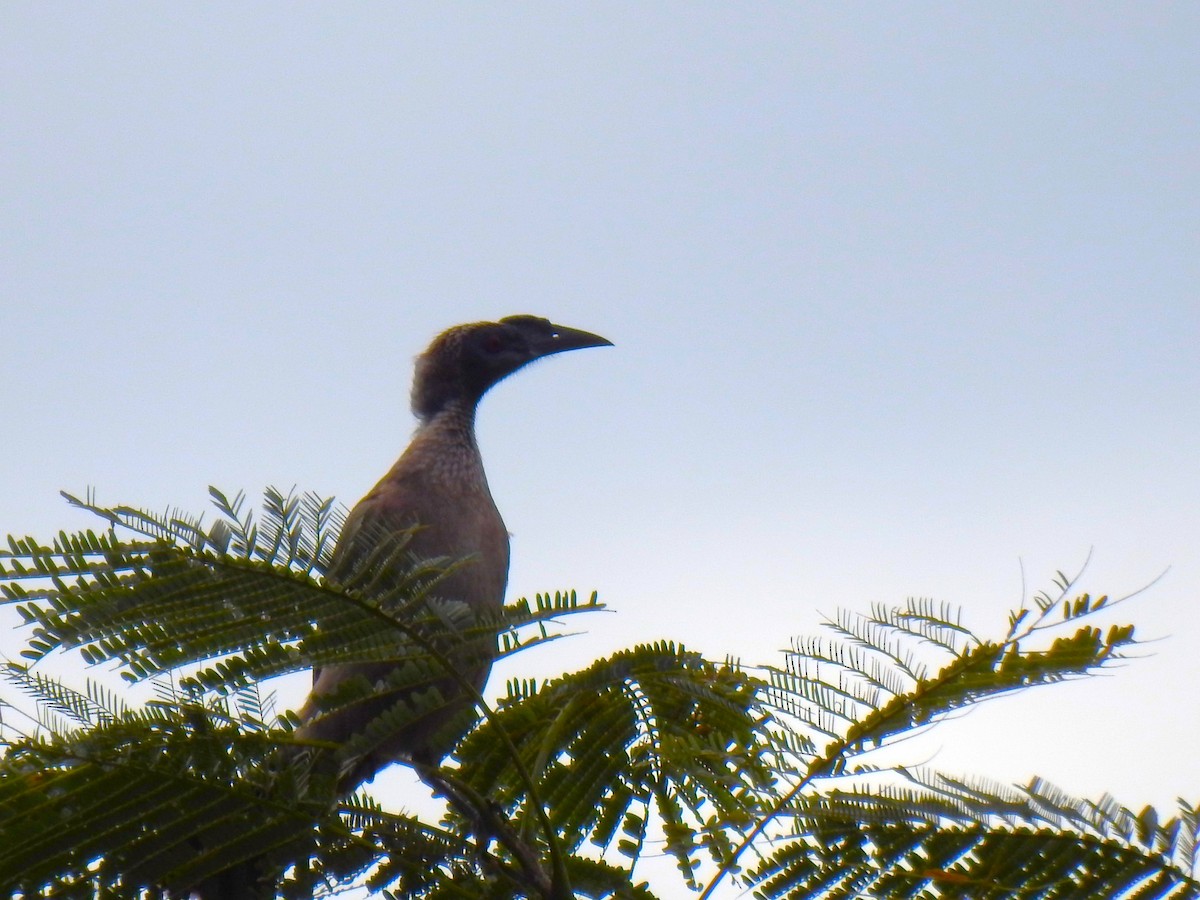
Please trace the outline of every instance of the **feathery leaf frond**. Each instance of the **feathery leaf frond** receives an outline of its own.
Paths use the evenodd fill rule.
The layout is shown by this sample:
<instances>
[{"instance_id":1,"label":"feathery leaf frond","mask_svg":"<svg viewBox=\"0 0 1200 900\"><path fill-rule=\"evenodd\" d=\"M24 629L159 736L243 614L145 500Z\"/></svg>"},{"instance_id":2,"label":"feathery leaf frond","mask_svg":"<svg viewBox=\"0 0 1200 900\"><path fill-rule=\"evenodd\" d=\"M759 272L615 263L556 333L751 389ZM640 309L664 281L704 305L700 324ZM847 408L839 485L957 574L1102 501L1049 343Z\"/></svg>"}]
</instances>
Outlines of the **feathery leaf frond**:
<instances>
[{"instance_id":1,"label":"feathery leaf frond","mask_svg":"<svg viewBox=\"0 0 1200 900\"><path fill-rule=\"evenodd\" d=\"M976 636L953 607L924 598L833 617L824 636L795 638L780 665L747 670L665 641L626 649L554 679L514 678L495 708L481 697L446 728L461 738L448 765L413 767L446 806L439 823L385 809L365 792L339 800L322 759L349 766L416 722L446 714L459 671L492 654L511 655L561 637L564 618L603 607L564 591L511 603L495 616L479 616L441 591L447 576L471 561L413 559L410 533L372 535L363 558L336 559L333 551L346 516L331 499L269 489L258 512L244 497L211 490L215 520L67 499L105 519L107 532L61 533L48 543L10 537L0 556L0 599L19 612L28 635L21 662L4 663L5 680L37 708L31 728L0 721L7 739L0 769L0 888L28 896L135 897L209 886L234 873L263 887L255 896L323 896L357 880L386 896L413 898L562 898L566 883L575 897L653 899L652 888L634 878L639 860L661 846L686 884L708 898L725 878L737 879L760 897L1200 898L1196 872L1200 808L1185 801L1170 815L1124 807L1111 798L1078 799L1039 779L1013 786L877 761L874 752L988 698L1089 674L1118 660L1135 644L1132 626L1093 624L1118 601L1085 593L1066 575L1011 614L1000 638ZM277 710L267 679L309 668L348 663L387 663L385 677L349 680L319 701L322 715L385 698L396 701L344 746L297 738L295 713ZM116 666L127 681L148 681L152 699L136 705L95 677L77 691L38 668L49 655L65 653Z\"/></svg>"}]
</instances>

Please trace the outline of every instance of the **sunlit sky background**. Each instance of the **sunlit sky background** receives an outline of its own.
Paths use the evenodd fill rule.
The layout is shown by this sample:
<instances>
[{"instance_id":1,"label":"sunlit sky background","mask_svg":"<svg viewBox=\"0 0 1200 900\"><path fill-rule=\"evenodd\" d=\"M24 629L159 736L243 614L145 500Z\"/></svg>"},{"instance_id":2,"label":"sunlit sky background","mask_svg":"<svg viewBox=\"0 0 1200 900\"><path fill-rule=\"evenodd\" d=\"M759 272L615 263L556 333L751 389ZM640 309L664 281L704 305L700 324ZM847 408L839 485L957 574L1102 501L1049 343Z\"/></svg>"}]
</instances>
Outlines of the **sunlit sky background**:
<instances>
[{"instance_id":1,"label":"sunlit sky background","mask_svg":"<svg viewBox=\"0 0 1200 900\"><path fill-rule=\"evenodd\" d=\"M385 471L411 434L407 400L412 358L446 325L527 311L606 335L616 347L560 356L508 380L483 402L478 432L495 497L514 536L510 596L568 587L596 591L617 613L573 622L588 633L518 661L522 670L551 675L633 642L670 636L714 656L773 663L791 635L815 630L820 614L923 595L961 605L965 622L986 636L1003 634L1008 609L1092 555L1082 587L1117 595L1159 582L1120 611L1148 640L1143 657L1102 677L991 703L907 746L911 761L1013 781L1038 773L1079 795L1111 793L1130 806L1200 797L1195 699L1200 670L1200 6L1185 3L657 4L8 4L0 6L0 362L4 423L0 532L43 535L97 523L67 509L56 492L95 487L99 501L202 510L210 482L231 490L296 485L353 502Z\"/></svg>"}]
</instances>

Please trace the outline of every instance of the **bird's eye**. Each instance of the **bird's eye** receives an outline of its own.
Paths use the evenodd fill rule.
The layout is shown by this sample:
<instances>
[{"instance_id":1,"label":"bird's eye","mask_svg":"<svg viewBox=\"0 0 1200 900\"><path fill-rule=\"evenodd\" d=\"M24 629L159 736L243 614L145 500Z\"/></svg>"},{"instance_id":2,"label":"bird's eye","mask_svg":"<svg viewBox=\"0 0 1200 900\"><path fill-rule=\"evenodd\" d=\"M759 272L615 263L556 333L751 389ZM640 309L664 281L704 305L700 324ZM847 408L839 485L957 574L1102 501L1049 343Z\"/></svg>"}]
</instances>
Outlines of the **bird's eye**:
<instances>
[{"instance_id":1,"label":"bird's eye","mask_svg":"<svg viewBox=\"0 0 1200 900\"><path fill-rule=\"evenodd\" d=\"M485 337L483 344L485 350L491 353L499 352L502 348L503 342L499 335L492 334Z\"/></svg>"}]
</instances>

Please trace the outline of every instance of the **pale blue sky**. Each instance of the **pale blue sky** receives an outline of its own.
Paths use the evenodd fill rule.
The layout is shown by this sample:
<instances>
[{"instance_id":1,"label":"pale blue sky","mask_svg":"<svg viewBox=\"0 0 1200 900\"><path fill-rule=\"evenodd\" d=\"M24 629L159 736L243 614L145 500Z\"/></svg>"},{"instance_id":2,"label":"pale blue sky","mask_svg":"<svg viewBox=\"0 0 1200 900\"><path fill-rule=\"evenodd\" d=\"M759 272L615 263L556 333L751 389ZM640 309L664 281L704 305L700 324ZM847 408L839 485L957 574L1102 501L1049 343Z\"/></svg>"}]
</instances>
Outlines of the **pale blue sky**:
<instances>
[{"instance_id":1,"label":"pale blue sky","mask_svg":"<svg viewBox=\"0 0 1200 900\"><path fill-rule=\"evenodd\" d=\"M4 4L0 9L0 278L4 435L0 531L42 534L90 523L66 510L56 491L95 486L102 501L201 508L209 482L231 489L294 484L355 501L407 442L410 361L436 331L458 322L528 311L609 336L617 347L556 358L508 381L486 400L478 426L494 493L514 535L513 593L595 588L617 612L528 665L550 674L636 640L673 636L713 655L764 661L823 612L924 595L964 605L968 624L994 634L1020 596L1022 560L1031 592L1094 552L1086 587L1120 594L1169 574L1125 613L1144 625L1152 655L1103 678L998 703L934 733L912 756L952 770L1015 779L1037 772L1079 794L1110 792L1129 805L1200 797L1195 699L1200 621L1200 6L1178 3L318 5L182 3Z\"/></svg>"}]
</instances>

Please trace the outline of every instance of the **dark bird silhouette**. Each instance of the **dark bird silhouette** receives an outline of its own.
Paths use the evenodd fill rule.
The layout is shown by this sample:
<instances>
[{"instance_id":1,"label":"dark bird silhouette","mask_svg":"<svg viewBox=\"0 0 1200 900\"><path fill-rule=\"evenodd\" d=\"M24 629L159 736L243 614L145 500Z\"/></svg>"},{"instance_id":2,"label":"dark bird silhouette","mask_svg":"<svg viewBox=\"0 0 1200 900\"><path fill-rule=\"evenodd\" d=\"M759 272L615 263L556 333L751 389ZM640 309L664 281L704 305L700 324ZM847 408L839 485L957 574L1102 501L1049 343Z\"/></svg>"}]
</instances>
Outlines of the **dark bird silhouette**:
<instances>
[{"instance_id":1,"label":"dark bird silhouette","mask_svg":"<svg viewBox=\"0 0 1200 900\"><path fill-rule=\"evenodd\" d=\"M404 550L414 560L440 558L468 561L437 584L433 592L443 600L462 603L475 615L497 613L502 607L509 564L509 536L490 492L474 431L477 404L489 388L535 359L570 350L611 345L607 339L526 314L454 327L440 334L416 361L411 400L419 425L408 447L386 475L362 498L349 514L333 558L332 577L357 566L384 542L414 528ZM385 686L397 667L396 661L325 666L314 672L314 686L301 714L297 738L343 744L385 714L414 700L414 691ZM389 732L365 751L341 762L337 789L349 792L395 760L408 760L435 765L450 751L465 727L460 723L465 712L469 726L472 703L458 678L440 677L433 683L445 700L435 712L415 717L410 724ZM460 676L480 691L487 679L495 649L493 638L486 647L461 654ZM347 704L321 703L356 678L383 689L365 700Z\"/></svg>"},{"instance_id":2,"label":"dark bird silhouette","mask_svg":"<svg viewBox=\"0 0 1200 900\"><path fill-rule=\"evenodd\" d=\"M433 586L433 595L483 618L502 609L509 562L509 536L490 493L474 432L476 405L489 388L535 359L566 351L612 344L604 338L527 315L452 327L438 336L416 362L411 401L419 424L410 444L392 468L350 512L334 552L328 577L334 582L383 595L405 577L404 564L436 559L463 561ZM425 681L405 679L405 651L416 646L398 637L387 661L329 665L314 671L314 685L300 714L299 743L281 757L285 760L310 759L311 772L335 779L337 792L346 794L396 760L436 766L473 722L473 699L462 682L482 690L496 649L490 633L484 647L479 640L462 640L444 656L457 663L457 677L438 671ZM275 895L270 863L256 857L233 865L192 890L205 900L256 900ZM321 744L342 748L335 753Z\"/></svg>"}]
</instances>

